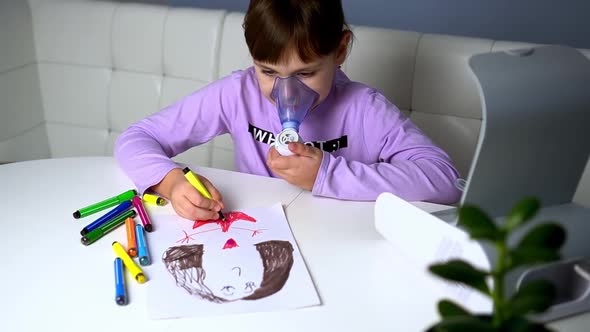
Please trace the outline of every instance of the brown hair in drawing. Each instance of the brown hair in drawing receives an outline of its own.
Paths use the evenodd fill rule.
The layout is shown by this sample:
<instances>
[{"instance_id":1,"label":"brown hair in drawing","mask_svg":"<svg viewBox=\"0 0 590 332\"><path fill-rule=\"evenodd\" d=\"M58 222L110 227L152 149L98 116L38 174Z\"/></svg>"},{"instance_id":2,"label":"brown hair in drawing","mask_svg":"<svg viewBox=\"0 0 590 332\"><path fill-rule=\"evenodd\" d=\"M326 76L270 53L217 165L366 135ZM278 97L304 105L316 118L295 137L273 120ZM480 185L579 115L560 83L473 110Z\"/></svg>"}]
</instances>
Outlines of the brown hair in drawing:
<instances>
[{"instance_id":1,"label":"brown hair in drawing","mask_svg":"<svg viewBox=\"0 0 590 332\"><path fill-rule=\"evenodd\" d=\"M195 244L191 245L184 245L171 247L166 250L162 257L168 271L174 278L177 286L182 287L190 294L209 301L217 303L223 303L232 301L215 294L205 283L206 276L206 272L203 266L203 256L204 250L202 244ZM293 247L290 242L286 241L273 240L255 244L256 249L260 255L263 267L263 271L262 280L259 287L249 295L241 298L243 300L257 300L274 294L281 290L288 279L293 263Z\"/></svg>"}]
</instances>

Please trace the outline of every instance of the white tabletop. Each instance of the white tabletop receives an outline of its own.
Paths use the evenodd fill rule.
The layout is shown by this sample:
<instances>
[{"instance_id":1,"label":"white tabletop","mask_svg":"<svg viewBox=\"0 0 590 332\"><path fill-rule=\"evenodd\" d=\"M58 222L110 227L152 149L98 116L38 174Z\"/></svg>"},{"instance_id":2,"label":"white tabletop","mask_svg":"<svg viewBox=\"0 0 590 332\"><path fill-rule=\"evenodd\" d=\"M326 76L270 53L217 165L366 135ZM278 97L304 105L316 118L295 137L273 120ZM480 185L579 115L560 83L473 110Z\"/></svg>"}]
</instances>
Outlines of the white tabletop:
<instances>
[{"instance_id":1,"label":"white tabletop","mask_svg":"<svg viewBox=\"0 0 590 332\"><path fill-rule=\"evenodd\" d=\"M407 261L376 232L374 225L374 202L351 202L315 197L281 180L207 168L192 167L213 181L223 194L226 207L267 206L277 202L282 203L295 238L308 267L322 301L320 306L295 310L168 320L147 320L145 285L131 284L127 287L130 303L123 307L115 305L111 245L114 240L125 241L124 229L120 228L88 247L81 245L79 231L89 220L76 220L71 216L73 211L134 187L109 156L83 158L52 159L0 165L0 200L4 212L0 220L0 248L5 258L0 274L0 331L108 331L172 331L176 330L260 332L265 331L420 331L438 319L436 312L437 292L429 287L424 272L405 268ZM553 327L562 331L583 331L590 322L590 314L556 322ZM170 204L165 207L148 207L149 214L171 213ZM425 210L437 210L445 207L426 203L415 203ZM155 229L165 226L155 223Z\"/></svg>"}]
</instances>

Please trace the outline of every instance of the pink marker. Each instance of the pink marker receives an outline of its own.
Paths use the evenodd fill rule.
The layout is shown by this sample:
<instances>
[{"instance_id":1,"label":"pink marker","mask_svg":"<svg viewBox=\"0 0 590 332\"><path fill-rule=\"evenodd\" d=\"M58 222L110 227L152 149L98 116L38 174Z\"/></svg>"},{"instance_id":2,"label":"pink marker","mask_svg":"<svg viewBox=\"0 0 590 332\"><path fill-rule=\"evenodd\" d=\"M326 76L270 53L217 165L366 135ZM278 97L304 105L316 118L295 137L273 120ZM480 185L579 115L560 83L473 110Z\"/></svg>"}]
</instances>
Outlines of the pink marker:
<instances>
[{"instance_id":1,"label":"pink marker","mask_svg":"<svg viewBox=\"0 0 590 332\"><path fill-rule=\"evenodd\" d=\"M144 228L146 232L151 232L153 231L153 227L146 212L140 197L136 196L134 196L132 200L132 203L135 208L136 209Z\"/></svg>"}]
</instances>

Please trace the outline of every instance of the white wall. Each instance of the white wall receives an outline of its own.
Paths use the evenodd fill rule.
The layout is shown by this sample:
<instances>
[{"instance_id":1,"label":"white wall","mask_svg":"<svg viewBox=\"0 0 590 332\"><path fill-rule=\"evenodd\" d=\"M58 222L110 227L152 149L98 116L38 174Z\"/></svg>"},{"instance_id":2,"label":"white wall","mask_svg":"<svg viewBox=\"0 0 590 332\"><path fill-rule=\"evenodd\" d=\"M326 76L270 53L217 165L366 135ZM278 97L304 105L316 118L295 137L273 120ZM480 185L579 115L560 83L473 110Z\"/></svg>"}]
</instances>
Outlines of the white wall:
<instances>
[{"instance_id":1,"label":"white wall","mask_svg":"<svg viewBox=\"0 0 590 332\"><path fill-rule=\"evenodd\" d=\"M0 143L0 163L26 159L33 159L50 157L40 96L39 79L35 58L34 44L30 10L26 1L18 0L0 0Z\"/></svg>"}]
</instances>

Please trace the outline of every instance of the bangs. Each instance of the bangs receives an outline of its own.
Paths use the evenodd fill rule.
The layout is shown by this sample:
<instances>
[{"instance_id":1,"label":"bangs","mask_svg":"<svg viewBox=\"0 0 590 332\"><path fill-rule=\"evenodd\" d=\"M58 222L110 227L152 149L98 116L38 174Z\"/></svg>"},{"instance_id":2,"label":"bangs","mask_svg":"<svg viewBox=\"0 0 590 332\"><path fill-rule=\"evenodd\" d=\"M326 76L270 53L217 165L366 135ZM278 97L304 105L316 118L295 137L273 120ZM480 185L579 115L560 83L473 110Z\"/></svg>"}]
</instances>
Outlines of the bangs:
<instances>
[{"instance_id":1,"label":"bangs","mask_svg":"<svg viewBox=\"0 0 590 332\"><path fill-rule=\"evenodd\" d=\"M265 63L276 64L287 61L293 49L304 63L309 63L321 56L327 55L337 49L343 36L344 20L343 15L339 18L320 14L328 12L326 8L321 8L321 1L252 1L249 8L244 21L244 29L245 37L250 53L254 60ZM334 16L332 11L330 15Z\"/></svg>"}]
</instances>

